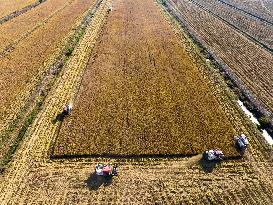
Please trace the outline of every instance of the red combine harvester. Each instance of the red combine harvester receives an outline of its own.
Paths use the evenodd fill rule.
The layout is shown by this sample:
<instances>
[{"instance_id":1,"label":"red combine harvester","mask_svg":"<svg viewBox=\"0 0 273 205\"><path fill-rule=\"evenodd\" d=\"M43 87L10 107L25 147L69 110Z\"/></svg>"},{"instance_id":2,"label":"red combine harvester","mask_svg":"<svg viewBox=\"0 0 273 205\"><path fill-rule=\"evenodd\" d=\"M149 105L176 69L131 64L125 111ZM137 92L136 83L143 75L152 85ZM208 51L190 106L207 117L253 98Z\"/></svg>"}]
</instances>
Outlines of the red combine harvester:
<instances>
[{"instance_id":1,"label":"red combine harvester","mask_svg":"<svg viewBox=\"0 0 273 205\"><path fill-rule=\"evenodd\" d=\"M113 176L117 176L118 174L118 167L115 163L114 165L110 164L97 164L95 170L96 175L101 176L106 176L104 177L108 176L112 177Z\"/></svg>"}]
</instances>

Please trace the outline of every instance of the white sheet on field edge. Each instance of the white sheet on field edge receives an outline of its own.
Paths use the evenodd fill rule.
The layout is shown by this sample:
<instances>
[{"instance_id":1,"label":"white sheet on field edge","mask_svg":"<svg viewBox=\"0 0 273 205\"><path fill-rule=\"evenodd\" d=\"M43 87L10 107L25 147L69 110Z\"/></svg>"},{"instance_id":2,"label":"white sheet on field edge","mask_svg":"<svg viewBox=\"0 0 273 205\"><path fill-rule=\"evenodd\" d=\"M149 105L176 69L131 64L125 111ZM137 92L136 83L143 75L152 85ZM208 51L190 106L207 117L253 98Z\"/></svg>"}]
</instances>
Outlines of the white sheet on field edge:
<instances>
[{"instance_id":1,"label":"white sheet on field edge","mask_svg":"<svg viewBox=\"0 0 273 205\"><path fill-rule=\"evenodd\" d=\"M260 124L257 119L258 118L255 118L253 114L244 106L242 101L239 100L237 101L240 106L244 112L250 119L251 121L257 125L261 125ZM262 129L262 134L266 141L271 145L273 145L273 140L271 136L270 136L266 130Z\"/></svg>"}]
</instances>

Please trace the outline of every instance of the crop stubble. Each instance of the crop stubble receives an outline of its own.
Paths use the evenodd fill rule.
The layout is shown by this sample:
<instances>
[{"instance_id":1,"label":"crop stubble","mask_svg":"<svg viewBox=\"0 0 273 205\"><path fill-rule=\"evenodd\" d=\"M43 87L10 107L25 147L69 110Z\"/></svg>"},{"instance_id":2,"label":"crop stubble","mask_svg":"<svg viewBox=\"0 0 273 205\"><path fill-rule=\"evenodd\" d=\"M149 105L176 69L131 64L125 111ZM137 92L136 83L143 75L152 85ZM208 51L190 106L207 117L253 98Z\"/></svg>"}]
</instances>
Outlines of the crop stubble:
<instances>
[{"instance_id":1,"label":"crop stubble","mask_svg":"<svg viewBox=\"0 0 273 205\"><path fill-rule=\"evenodd\" d=\"M191 1L207 10L213 14L214 14L228 22L232 25L236 27L241 31L245 33L261 43L267 46L271 49L273 49L273 43L272 39L273 33L273 24L269 24L269 23L259 19L259 18L252 16L235 8L229 6L216 0L211 0L199 1L191 0Z\"/></svg>"},{"instance_id":2,"label":"crop stubble","mask_svg":"<svg viewBox=\"0 0 273 205\"><path fill-rule=\"evenodd\" d=\"M194 34L196 36L203 41L210 50L228 66L230 71L235 75L240 84L248 89L255 100L260 104L268 111L272 113L273 111L273 95L272 91L273 87L273 76L268 74L273 72L272 60L273 60L272 54L263 49L233 29L225 23L187 0L183 0L179 1L175 0L169 0L168 4L175 14L179 16L186 25Z\"/></svg>"},{"instance_id":3,"label":"crop stubble","mask_svg":"<svg viewBox=\"0 0 273 205\"><path fill-rule=\"evenodd\" d=\"M110 14L108 22L92 56L84 76L81 87L74 105L74 110L71 116L63 122L54 150L54 156L73 155L106 155L129 156L163 154L199 154L207 148L217 147L223 150L227 156L234 156L238 155L234 147L233 137L235 133L231 125L193 61L173 31L154 4L149 4L143 9L142 1L126 1L114 8L114 12Z\"/></svg>"},{"instance_id":4,"label":"crop stubble","mask_svg":"<svg viewBox=\"0 0 273 205\"><path fill-rule=\"evenodd\" d=\"M245 0L222 0L222 1L247 12L257 16L265 19L269 21L273 22L273 18L272 14L273 10L273 5L271 1L251 0L253 1Z\"/></svg>"}]
</instances>

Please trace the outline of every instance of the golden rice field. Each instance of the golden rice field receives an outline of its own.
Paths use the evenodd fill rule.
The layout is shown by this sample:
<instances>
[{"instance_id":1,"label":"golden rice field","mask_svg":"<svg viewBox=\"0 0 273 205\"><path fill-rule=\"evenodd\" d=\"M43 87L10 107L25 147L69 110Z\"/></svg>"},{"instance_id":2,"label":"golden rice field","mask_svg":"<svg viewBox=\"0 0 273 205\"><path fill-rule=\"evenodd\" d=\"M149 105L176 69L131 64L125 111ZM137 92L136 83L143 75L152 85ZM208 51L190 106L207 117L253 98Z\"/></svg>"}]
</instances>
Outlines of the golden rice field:
<instances>
[{"instance_id":1,"label":"golden rice field","mask_svg":"<svg viewBox=\"0 0 273 205\"><path fill-rule=\"evenodd\" d=\"M253 51L259 51L256 56L263 56L259 69L268 64L268 53L239 34L234 29L192 4L193 0L170 0L166 1L142 0L47 0L34 8L0 25L0 61L0 205L19 204L174 204L271 205L273 200L273 148L266 142L257 128L248 118L237 103L237 96L228 86L219 69L211 60L207 61L208 55L188 34L189 29L178 17L183 17L193 28L209 42L209 36L216 41L210 45L219 58L228 59L225 52L220 52L219 44L228 50L231 46L226 44L239 38L237 48L241 50L241 45L248 45L252 50L232 54L232 58L225 62L237 68L241 65L236 59L252 59ZM41 103L40 107L27 126L23 123L17 123L18 129L25 129L22 138L2 137L20 113L24 115L29 115L21 108L37 98ZM96 163L117 163L119 167L119 176L107 178L98 177L94 171ZM227 157L222 161L202 161L202 152L207 148L220 148ZM248 137L250 145L242 157L235 149L234 136L243 133ZM18 145L10 155L9 161L2 167L3 153L14 148L14 139L19 139ZM65 117L61 114L65 103L73 103L73 109L71 115ZM43 84L49 88L43 97L35 95L36 90L43 89ZM69 56L67 48L69 39L77 39ZM62 62L56 75L49 65ZM223 32L232 38L225 40L216 37ZM251 75L245 71L245 75L238 76L244 80ZM251 79L258 86L262 78ZM173 10L166 10L166 5L171 5ZM204 16L203 21L195 19L199 16ZM64 57L63 61L58 60L60 55ZM198 11L195 15L190 11ZM222 0L228 2L236 0Z\"/></svg>"},{"instance_id":2,"label":"golden rice field","mask_svg":"<svg viewBox=\"0 0 273 205\"><path fill-rule=\"evenodd\" d=\"M55 147L54 155L115 155L119 156L156 155L186 155L198 154L209 148L220 148L228 156L238 156L234 144L234 138L235 132L221 107L213 95L204 78L199 72L197 67L175 34L158 9L154 9L155 4L148 4L145 10L138 6L139 2L130 1L130 5L123 3L110 16L84 74L80 90L75 100L73 114L63 122ZM131 13L131 8L135 8L136 12Z\"/></svg>"},{"instance_id":3,"label":"golden rice field","mask_svg":"<svg viewBox=\"0 0 273 205\"><path fill-rule=\"evenodd\" d=\"M95 3L95 1L83 0L74 0L69 2L65 1L48 1L42 4L41 4L43 11L40 16L44 16L40 21L35 16L40 14L40 9L38 6L33 10L18 17L0 26L0 29L6 30L0 34L2 39L6 38L7 45L15 43L14 48L9 52L4 53L0 58L0 76L1 80L0 89L0 105L2 109L0 111L0 135L2 139L2 134L10 125L30 97L32 92L36 85L40 82L41 78L61 50L66 39L77 25L82 18L84 13ZM18 27L22 24L22 28L16 31L17 35L13 36L14 28ZM26 20L26 24L22 23ZM48 7L47 2L50 6Z\"/></svg>"}]
</instances>

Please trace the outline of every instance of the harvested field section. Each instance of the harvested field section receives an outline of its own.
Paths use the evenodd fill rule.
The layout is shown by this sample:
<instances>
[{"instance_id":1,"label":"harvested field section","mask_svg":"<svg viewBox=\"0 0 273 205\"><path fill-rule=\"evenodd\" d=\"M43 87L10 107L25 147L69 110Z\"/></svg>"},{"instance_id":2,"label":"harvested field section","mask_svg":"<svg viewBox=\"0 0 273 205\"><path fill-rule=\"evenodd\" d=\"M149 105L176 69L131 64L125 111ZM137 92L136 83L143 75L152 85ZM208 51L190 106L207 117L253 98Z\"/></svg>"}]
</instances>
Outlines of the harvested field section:
<instances>
[{"instance_id":1,"label":"harvested field section","mask_svg":"<svg viewBox=\"0 0 273 205\"><path fill-rule=\"evenodd\" d=\"M273 113L273 75L269 74L273 72L273 55L251 41L214 16L187 0L183 0L179 1L175 0L168 0L168 6L181 20L194 35L204 43L208 49L214 53L219 59L227 65L227 71L233 75L241 87L247 88L253 96L253 99L263 107L272 113Z\"/></svg>"},{"instance_id":2,"label":"harvested field section","mask_svg":"<svg viewBox=\"0 0 273 205\"><path fill-rule=\"evenodd\" d=\"M231 125L224 113L209 89L204 78L198 71L197 67L192 60L166 20L160 10L152 0L148 1L140 0L116 1L113 6L114 10L110 15L99 43L98 43L85 73L81 87L74 105L74 110L71 116L64 121L56 141L54 153L55 156L70 155L102 155L106 154L122 156L135 155L178 154L194 154L201 153L205 148L217 147L222 149L227 156L233 156L237 155L234 148L233 135L235 134Z\"/></svg>"},{"instance_id":3,"label":"harvested field section","mask_svg":"<svg viewBox=\"0 0 273 205\"><path fill-rule=\"evenodd\" d=\"M271 24L268 23L256 17L250 15L235 8L221 2L217 0L205 0L201 1L191 0L191 1L212 13L235 27L242 32L243 32L262 44L273 50L273 38L272 40L273 32L273 23Z\"/></svg>"},{"instance_id":4,"label":"harvested field section","mask_svg":"<svg viewBox=\"0 0 273 205\"><path fill-rule=\"evenodd\" d=\"M272 183L272 164L258 164L264 167L262 176L257 175L253 167L257 164L246 162L225 162L212 173L204 173L192 158L184 158L180 160L153 161L140 163L122 162L120 168L120 176L113 179L109 186L104 186L94 180L95 177L91 174L97 161L64 161L57 163L49 163L29 170L28 174L25 178L24 184L12 198L13 204L18 204L20 200L26 204L43 201L43 203L52 204L57 201L61 204L106 204L110 201L114 204L192 204L198 205L202 204L206 205L210 204L225 205L237 204L250 205L256 204L265 205L271 205L273 198L272 186L267 185L265 179ZM187 163L194 163L188 167Z\"/></svg>"},{"instance_id":5,"label":"harvested field section","mask_svg":"<svg viewBox=\"0 0 273 205\"><path fill-rule=\"evenodd\" d=\"M221 1L237 8L245 11L252 14L265 19L273 23L273 14L272 16L273 10L273 5L271 0L250 0L252 1L246 0L218 0Z\"/></svg>"},{"instance_id":6,"label":"harvested field section","mask_svg":"<svg viewBox=\"0 0 273 205\"><path fill-rule=\"evenodd\" d=\"M37 1L38 0L1 0L0 3L0 18L1 18L15 11L23 8Z\"/></svg>"},{"instance_id":7,"label":"harvested field section","mask_svg":"<svg viewBox=\"0 0 273 205\"><path fill-rule=\"evenodd\" d=\"M68 6L42 26L18 44L14 50L9 54L1 58L0 63L0 108L1 106L0 115L0 132L6 129L9 125L16 117L30 96L31 92L38 83L42 75L46 70L49 63L55 59L51 59L57 56L56 52L60 52L58 49L62 47L65 39L83 16L85 11L94 5L95 1L85 0L75 0Z\"/></svg>"}]
</instances>

